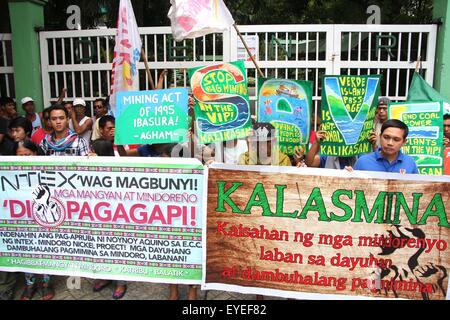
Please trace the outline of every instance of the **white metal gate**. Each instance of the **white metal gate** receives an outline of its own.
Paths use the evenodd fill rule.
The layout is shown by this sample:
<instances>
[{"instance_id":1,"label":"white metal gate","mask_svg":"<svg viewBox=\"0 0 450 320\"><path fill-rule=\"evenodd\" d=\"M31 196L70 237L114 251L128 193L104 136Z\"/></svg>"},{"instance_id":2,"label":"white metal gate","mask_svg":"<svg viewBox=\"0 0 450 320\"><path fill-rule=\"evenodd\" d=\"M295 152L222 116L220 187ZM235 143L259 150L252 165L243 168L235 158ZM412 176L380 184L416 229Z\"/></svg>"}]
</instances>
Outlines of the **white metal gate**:
<instances>
[{"instance_id":1,"label":"white metal gate","mask_svg":"<svg viewBox=\"0 0 450 320\"><path fill-rule=\"evenodd\" d=\"M6 96L11 97L15 97L14 75L14 71L12 61L12 55L11 34L0 34L0 96L2 97Z\"/></svg>"},{"instance_id":2,"label":"white metal gate","mask_svg":"<svg viewBox=\"0 0 450 320\"><path fill-rule=\"evenodd\" d=\"M245 35L257 34L260 42L259 47L259 65L266 77L276 77L303 80L310 80L314 82L314 98L316 111L321 97L321 76L325 75L348 74L358 75L369 74L382 74L381 95L388 96L394 100L402 101L406 99L411 79L419 57L421 61L422 73L429 83L433 84L435 51L437 30L437 25L276 25L272 26L239 26L241 33ZM237 36L233 29L231 33L231 50L230 57L233 61L236 57L236 46ZM257 77L254 66L250 61L245 63L250 76Z\"/></svg>"},{"instance_id":3,"label":"white metal gate","mask_svg":"<svg viewBox=\"0 0 450 320\"><path fill-rule=\"evenodd\" d=\"M316 110L319 106L321 91L321 77L326 74L383 74L380 93L396 100L405 100L411 79L419 56L421 57L423 74L428 83L433 83L435 50L437 27L433 25L255 25L238 27L243 35L258 35L258 63L266 77L273 77L314 81L314 98ZM107 96L109 92L114 42L115 29L97 30L40 32L42 74L44 102L55 101L63 87L68 88L68 100L80 97L88 101ZM155 84L161 71L168 68L169 73L165 80L165 86L188 86L187 68L219 63L220 61L237 61L238 51L238 37L234 29L222 34L212 34L192 40L187 40L177 43L173 40L170 27L139 28L141 34ZM258 76L253 64L247 60L246 64L251 98L254 103L256 99L256 85ZM140 89L144 90L149 88L143 62L138 65L140 80Z\"/></svg>"}]
</instances>

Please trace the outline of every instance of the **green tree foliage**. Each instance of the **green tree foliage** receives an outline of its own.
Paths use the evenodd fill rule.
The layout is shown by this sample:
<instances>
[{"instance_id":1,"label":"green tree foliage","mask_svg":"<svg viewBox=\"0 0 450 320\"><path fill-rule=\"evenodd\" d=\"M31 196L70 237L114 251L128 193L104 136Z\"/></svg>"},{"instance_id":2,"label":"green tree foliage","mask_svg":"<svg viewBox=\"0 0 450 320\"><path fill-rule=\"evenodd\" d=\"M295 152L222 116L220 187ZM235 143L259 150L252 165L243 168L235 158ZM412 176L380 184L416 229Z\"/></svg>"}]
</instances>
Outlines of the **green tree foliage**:
<instances>
[{"instance_id":1,"label":"green tree foliage","mask_svg":"<svg viewBox=\"0 0 450 320\"><path fill-rule=\"evenodd\" d=\"M71 0L70 2L59 0L50 0L45 8L45 21L47 30L62 30L66 29L66 21L69 16L66 12L68 5L78 5L81 10L81 24L83 29L87 29L94 28L100 25L105 25L109 28L116 28L118 11L120 0L100 0L96 1L90 0ZM169 26L170 22L167 15L171 3L167 0L131 0L133 7L137 22L140 27L153 26Z\"/></svg>"},{"instance_id":2,"label":"green tree foliage","mask_svg":"<svg viewBox=\"0 0 450 320\"><path fill-rule=\"evenodd\" d=\"M367 7L374 4L381 7L381 22L385 24L414 24L431 23L433 0L403 0L399 1L385 0L224 0L230 10L237 24L338 24L344 23L349 24L365 24L369 15L366 13ZM115 28L117 19L117 10L120 0L49 0L45 8L45 30L66 30L66 21L69 16L66 12L68 5L78 5L81 10L81 24L83 29L88 29L103 24L110 28ZM170 5L170 0L131 0L133 5L137 21L139 26L170 26L170 21L167 16ZM7 1L0 0L0 32L10 32L7 5Z\"/></svg>"},{"instance_id":3,"label":"green tree foliage","mask_svg":"<svg viewBox=\"0 0 450 320\"><path fill-rule=\"evenodd\" d=\"M381 9L381 22L387 24L392 24L431 23L433 0L404 0L400 1L382 0L299 0L295 1L285 0L260 0L256 1L244 0L228 0L226 2L228 7L233 14L238 24L293 24L297 23L304 24L340 24L344 23L349 24L365 24L369 15L366 12L369 5L378 5Z\"/></svg>"}]
</instances>

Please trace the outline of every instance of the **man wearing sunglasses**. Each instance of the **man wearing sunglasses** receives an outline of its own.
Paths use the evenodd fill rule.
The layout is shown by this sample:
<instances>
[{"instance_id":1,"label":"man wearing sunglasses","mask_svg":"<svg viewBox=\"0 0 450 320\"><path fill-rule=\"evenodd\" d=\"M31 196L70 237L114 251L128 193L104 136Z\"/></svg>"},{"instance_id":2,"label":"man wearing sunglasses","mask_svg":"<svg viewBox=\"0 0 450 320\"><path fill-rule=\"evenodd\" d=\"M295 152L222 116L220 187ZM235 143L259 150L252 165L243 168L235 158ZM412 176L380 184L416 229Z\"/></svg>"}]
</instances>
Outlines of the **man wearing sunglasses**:
<instances>
[{"instance_id":1,"label":"man wearing sunglasses","mask_svg":"<svg viewBox=\"0 0 450 320\"><path fill-rule=\"evenodd\" d=\"M95 116L93 117L94 125L92 130L92 134L91 139L93 141L98 139L101 138L101 134L99 126L99 119L104 116L108 114L108 107L105 100L100 98L94 101L94 114Z\"/></svg>"}]
</instances>

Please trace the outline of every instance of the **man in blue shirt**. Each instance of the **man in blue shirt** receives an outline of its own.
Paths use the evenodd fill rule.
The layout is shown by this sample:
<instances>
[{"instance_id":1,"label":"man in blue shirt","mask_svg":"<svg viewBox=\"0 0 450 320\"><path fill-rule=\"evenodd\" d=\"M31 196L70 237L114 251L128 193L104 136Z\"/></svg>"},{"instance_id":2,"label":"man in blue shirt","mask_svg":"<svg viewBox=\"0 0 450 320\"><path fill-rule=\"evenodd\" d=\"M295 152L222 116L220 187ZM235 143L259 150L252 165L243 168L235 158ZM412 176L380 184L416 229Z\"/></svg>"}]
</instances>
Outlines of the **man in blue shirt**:
<instances>
[{"instance_id":1,"label":"man in blue shirt","mask_svg":"<svg viewBox=\"0 0 450 320\"><path fill-rule=\"evenodd\" d=\"M380 136L380 147L375 152L361 156L357 161L354 167L354 170L389 172L413 174L418 174L418 168L413 158L401 152L400 150L406 142L409 130L406 124L399 120L391 119L383 123Z\"/></svg>"}]
</instances>

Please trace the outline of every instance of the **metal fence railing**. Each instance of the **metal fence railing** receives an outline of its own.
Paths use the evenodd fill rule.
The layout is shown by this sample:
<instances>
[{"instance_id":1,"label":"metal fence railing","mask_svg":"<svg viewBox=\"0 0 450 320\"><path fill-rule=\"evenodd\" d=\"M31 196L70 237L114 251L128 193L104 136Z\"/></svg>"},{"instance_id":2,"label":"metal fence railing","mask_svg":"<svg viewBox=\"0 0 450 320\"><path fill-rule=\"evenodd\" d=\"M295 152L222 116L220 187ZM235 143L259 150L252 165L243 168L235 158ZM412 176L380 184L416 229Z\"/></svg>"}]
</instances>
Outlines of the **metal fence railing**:
<instances>
[{"instance_id":1,"label":"metal fence railing","mask_svg":"<svg viewBox=\"0 0 450 320\"><path fill-rule=\"evenodd\" d=\"M15 97L14 72L13 64L12 59L12 55L11 34L0 34L0 96Z\"/></svg>"},{"instance_id":2,"label":"metal fence railing","mask_svg":"<svg viewBox=\"0 0 450 320\"><path fill-rule=\"evenodd\" d=\"M422 74L429 83L433 83L436 40L437 29L436 25L253 25L251 26L239 26L241 33L250 40L248 44L256 50L258 63L265 77L287 78L313 81L313 97L316 113L320 106L321 94L321 77L326 74L383 74L381 85L381 94L388 96L394 100L405 100L416 62L421 57ZM98 97L105 97L109 93L114 44L115 29L45 32L40 32L43 93L45 103L56 100L62 87L67 88L68 99L80 97L89 102ZM173 39L170 27L139 28L155 83L164 68L169 71L164 81L166 86L189 86L187 68L215 64L222 61L233 61L242 57L243 48L239 44L238 37L235 30L177 42ZM254 66L251 61L246 61L247 73L253 112L256 101L256 85L258 77ZM147 76L142 61L138 66L140 78L140 89L145 90L149 88Z\"/></svg>"}]
</instances>

